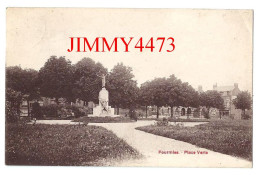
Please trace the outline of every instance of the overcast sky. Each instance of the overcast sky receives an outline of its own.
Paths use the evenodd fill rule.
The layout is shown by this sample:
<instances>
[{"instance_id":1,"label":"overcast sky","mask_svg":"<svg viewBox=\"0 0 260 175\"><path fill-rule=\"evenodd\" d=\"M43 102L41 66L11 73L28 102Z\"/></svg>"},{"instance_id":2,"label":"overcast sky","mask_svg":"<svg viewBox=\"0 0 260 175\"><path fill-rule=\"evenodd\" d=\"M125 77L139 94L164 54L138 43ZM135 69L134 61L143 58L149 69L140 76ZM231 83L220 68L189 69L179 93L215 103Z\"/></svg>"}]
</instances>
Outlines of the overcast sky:
<instances>
[{"instance_id":1,"label":"overcast sky","mask_svg":"<svg viewBox=\"0 0 260 175\"><path fill-rule=\"evenodd\" d=\"M51 55L63 56L75 63L84 57L89 57L96 61L100 62L110 70L119 62L123 62L124 64L133 68L133 72L139 85L144 82L152 79L156 77L166 77L173 74L185 82L189 82L196 89L198 85L202 85L204 90L212 89L213 84L217 83L220 86L232 85L238 82L240 90L248 90L252 93L252 11L246 10L189 10L151 9L147 10L141 9L85 9L81 8L73 9L63 8L59 9L49 8L37 8L31 9L19 8L9 8L7 11L7 51L6 66L21 65L22 68L31 68L39 70ZM87 37L92 43L96 37L106 37L110 43L116 37L135 37L131 44L135 44L141 36L145 45L151 37L174 37L175 50L172 52L157 52L160 46L160 42L156 43L156 47L154 52L146 51L141 53L136 49L131 46L129 53L121 52L84 52L78 53L74 52L68 53L67 51L70 47L70 42L69 37Z\"/></svg>"}]
</instances>

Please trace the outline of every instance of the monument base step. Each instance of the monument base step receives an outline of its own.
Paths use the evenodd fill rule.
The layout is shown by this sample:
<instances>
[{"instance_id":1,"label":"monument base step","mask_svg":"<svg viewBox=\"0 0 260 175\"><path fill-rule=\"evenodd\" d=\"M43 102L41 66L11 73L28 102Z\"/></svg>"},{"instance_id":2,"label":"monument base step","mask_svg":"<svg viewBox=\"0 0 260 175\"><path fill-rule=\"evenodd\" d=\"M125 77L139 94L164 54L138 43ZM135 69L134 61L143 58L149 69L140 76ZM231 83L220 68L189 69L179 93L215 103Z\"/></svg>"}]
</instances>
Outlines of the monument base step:
<instances>
[{"instance_id":1,"label":"monument base step","mask_svg":"<svg viewBox=\"0 0 260 175\"><path fill-rule=\"evenodd\" d=\"M116 115L106 116L101 115L99 116L91 114L89 114L88 117L120 117L120 115Z\"/></svg>"}]
</instances>

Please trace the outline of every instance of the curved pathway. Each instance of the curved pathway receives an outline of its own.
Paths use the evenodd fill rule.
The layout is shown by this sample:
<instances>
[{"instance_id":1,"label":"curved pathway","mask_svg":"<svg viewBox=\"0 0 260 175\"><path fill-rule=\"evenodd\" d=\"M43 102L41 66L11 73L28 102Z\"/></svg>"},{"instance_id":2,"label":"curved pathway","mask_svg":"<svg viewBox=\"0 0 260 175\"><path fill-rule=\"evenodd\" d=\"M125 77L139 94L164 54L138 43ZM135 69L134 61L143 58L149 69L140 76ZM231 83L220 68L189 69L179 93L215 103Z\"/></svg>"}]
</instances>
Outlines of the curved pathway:
<instances>
[{"instance_id":1,"label":"curved pathway","mask_svg":"<svg viewBox=\"0 0 260 175\"><path fill-rule=\"evenodd\" d=\"M152 166L175 167L252 167L252 162L246 160L215 152L207 149L201 148L191 144L184 142L160 136L158 136L135 129L136 127L149 125L154 123L154 121L137 121L139 122L127 123L92 123L89 125L95 125L104 127L109 130L113 131L118 137L123 139L131 146L139 151L144 157L143 159L135 160L129 160L122 162L116 163L115 166ZM174 151L179 153L177 154L162 154L158 151L164 152L169 151ZM186 123L183 125L189 126L193 126L201 123ZM186 154L187 151L191 152L195 152L195 154ZM208 153L206 154L198 154L198 150L200 152Z\"/></svg>"}]
</instances>

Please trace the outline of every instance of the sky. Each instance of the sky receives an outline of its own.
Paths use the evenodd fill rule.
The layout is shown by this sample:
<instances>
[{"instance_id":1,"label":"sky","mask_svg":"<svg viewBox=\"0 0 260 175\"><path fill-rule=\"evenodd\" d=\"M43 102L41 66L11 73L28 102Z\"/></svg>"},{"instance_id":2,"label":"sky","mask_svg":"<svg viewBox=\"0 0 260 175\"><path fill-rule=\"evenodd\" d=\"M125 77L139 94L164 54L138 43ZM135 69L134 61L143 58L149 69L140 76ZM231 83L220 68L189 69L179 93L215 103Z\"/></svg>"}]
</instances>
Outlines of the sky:
<instances>
[{"instance_id":1,"label":"sky","mask_svg":"<svg viewBox=\"0 0 260 175\"><path fill-rule=\"evenodd\" d=\"M84 57L89 57L95 61L101 62L110 71L117 63L121 62L125 65L133 68L133 73L139 85L145 81L154 79L156 77L167 77L172 74L196 88L200 85L206 90L211 90L216 82L220 86L226 86L238 83L240 90L247 90L252 92L252 39L253 13L249 10L217 10L151 9L108 9L64 8L7 8L7 39L6 66L12 66L19 65L23 68L31 68L39 70L51 55L64 56L74 64ZM141 36L145 45L151 37L157 38L158 37L174 37L175 50L172 52L158 52L160 46L160 42L155 42L155 49L152 53L148 48L141 52L133 46L129 47L130 52L69 52L66 50L70 48L70 37L87 37L91 43L97 37L105 37L109 42L113 41L114 37L134 37L132 45L136 43ZM167 48L167 43L163 46L163 50ZM120 50L123 45L120 42L119 46Z\"/></svg>"}]
</instances>

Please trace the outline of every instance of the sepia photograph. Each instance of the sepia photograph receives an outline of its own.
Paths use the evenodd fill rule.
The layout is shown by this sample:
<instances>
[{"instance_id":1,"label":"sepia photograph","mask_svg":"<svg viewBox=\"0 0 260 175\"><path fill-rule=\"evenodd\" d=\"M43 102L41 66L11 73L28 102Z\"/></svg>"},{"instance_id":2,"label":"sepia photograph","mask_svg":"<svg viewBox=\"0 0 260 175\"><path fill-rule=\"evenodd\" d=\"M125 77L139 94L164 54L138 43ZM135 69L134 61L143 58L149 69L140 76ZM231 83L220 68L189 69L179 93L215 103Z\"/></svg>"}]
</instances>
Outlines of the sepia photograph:
<instances>
[{"instance_id":1,"label":"sepia photograph","mask_svg":"<svg viewBox=\"0 0 260 175\"><path fill-rule=\"evenodd\" d=\"M6 49L5 74L5 166L45 166L142 167L203 168L252 168L253 164L253 14L254 10L194 9L149 9L115 8L26 8L7 7L6 12Z\"/></svg>"}]
</instances>

